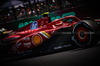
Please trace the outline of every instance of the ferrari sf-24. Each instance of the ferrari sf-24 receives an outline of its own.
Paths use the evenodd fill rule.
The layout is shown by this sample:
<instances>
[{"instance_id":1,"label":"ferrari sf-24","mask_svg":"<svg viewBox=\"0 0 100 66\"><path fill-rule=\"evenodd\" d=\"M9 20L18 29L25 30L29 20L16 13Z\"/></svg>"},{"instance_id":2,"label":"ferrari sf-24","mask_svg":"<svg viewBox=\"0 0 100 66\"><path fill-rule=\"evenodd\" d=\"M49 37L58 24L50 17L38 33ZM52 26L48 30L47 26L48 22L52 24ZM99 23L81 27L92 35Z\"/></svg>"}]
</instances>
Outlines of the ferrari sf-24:
<instances>
[{"instance_id":1,"label":"ferrari sf-24","mask_svg":"<svg viewBox=\"0 0 100 66\"><path fill-rule=\"evenodd\" d=\"M81 20L78 18L74 16L67 16L60 19L57 19L49 23L48 24L49 18L49 17L42 18L35 21L28 25L10 33L9 34L6 38L2 39L0 46L1 47L3 48L0 51L2 50L2 52L13 53L22 53L27 52L31 50L31 52L41 52L45 51L45 52L49 51L54 50L65 47L74 46L76 45L80 47L85 47L92 46L97 44L99 40L99 30L100 20L98 19L93 19L93 20L91 19ZM72 42L74 43L71 43Z\"/></svg>"}]
</instances>

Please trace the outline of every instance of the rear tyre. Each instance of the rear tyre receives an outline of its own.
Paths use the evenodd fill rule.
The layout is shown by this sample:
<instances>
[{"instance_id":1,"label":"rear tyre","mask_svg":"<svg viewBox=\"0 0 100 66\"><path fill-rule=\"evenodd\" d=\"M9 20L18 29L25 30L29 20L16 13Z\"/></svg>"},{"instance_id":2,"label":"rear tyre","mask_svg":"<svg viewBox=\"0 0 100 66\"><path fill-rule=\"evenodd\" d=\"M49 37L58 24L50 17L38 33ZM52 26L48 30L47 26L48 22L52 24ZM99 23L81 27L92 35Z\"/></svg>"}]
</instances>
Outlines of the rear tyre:
<instances>
[{"instance_id":1,"label":"rear tyre","mask_svg":"<svg viewBox=\"0 0 100 66\"><path fill-rule=\"evenodd\" d=\"M98 35L99 37L98 32L99 34L98 30L98 27L96 23L94 21L90 20L85 20L78 22L74 27L73 31L72 34L73 32L73 37L76 44L81 47L90 47L96 45L98 41Z\"/></svg>"}]
</instances>

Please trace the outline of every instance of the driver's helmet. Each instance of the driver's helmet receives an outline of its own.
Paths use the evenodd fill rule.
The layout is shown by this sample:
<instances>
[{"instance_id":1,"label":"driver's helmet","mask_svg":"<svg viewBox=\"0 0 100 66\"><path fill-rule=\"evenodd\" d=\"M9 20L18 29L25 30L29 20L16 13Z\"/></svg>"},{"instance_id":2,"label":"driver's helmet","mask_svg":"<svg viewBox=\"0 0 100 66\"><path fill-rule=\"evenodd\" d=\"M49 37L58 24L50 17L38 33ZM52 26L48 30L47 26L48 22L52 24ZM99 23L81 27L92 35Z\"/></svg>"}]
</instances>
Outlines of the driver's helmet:
<instances>
[{"instance_id":1,"label":"driver's helmet","mask_svg":"<svg viewBox=\"0 0 100 66\"><path fill-rule=\"evenodd\" d=\"M40 15L43 15L43 17L47 17L49 13L50 12L45 12Z\"/></svg>"}]
</instances>

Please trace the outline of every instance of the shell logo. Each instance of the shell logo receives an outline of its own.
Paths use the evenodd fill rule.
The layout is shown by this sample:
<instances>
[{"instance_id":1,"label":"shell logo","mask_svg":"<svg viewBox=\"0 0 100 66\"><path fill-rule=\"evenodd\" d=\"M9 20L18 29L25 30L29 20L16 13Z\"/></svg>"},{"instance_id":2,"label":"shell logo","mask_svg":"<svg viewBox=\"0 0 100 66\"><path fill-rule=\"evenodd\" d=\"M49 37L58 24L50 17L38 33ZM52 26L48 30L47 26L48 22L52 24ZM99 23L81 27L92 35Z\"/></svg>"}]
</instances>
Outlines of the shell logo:
<instances>
[{"instance_id":1,"label":"shell logo","mask_svg":"<svg viewBox=\"0 0 100 66\"><path fill-rule=\"evenodd\" d=\"M38 34L34 35L32 37L32 43L36 46L42 43L43 40L42 37Z\"/></svg>"}]
</instances>

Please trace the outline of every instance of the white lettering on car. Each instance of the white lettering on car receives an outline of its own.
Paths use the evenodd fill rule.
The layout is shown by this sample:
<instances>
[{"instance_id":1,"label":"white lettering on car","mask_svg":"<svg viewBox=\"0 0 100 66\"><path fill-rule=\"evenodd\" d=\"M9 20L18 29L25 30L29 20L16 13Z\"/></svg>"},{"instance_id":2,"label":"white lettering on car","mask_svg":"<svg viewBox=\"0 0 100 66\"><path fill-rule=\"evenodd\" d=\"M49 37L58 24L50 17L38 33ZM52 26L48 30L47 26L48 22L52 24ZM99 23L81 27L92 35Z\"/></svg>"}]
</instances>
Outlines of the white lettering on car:
<instances>
[{"instance_id":1,"label":"white lettering on car","mask_svg":"<svg viewBox=\"0 0 100 66\"><path fill-rule=\"evenodd\" d=\"M31 39L28 37L26 38L24 38L23 41L29 41Z\"/></svg>"},{"instance_id":2,"label":"white lettering on car","mask_svg":"<svg viewBox=\"0 0 100 66\"><path fill-rule=\"evenodd\" d=\"M24 47L30 48L31 44L31 42L27 42L29 43L24 43Z\"/></svg>"}]
</instances>

